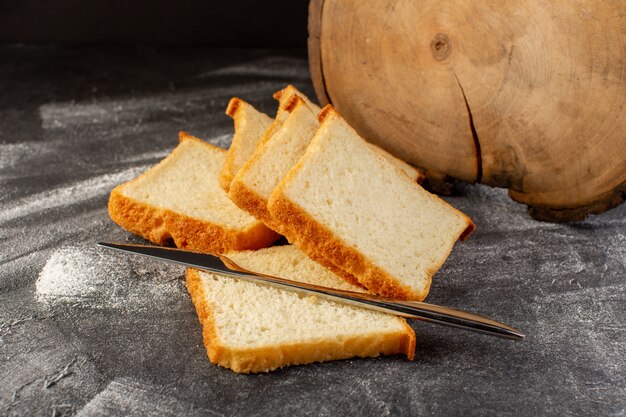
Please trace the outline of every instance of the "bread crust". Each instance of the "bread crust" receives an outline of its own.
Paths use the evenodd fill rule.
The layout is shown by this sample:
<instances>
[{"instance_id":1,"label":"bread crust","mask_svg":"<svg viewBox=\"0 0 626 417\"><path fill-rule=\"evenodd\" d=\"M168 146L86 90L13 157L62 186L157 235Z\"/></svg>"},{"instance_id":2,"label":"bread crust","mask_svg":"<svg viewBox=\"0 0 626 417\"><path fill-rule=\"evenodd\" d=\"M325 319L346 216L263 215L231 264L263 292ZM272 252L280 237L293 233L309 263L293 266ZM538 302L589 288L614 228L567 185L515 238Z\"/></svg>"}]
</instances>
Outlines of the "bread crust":
<instances>
[{"instance_id":1,"label":"bread crust","mask_svg":"<svg viewBox=\"0 0 626 417\"><path fill-rule=\"evenodd\" d=\"M229 182L228 194L230 199L240 208L252 215L258 220L262 222L268 227L280 234L284 234L283 229L288 226L276 220L270 213L267 207L267 200L248 187L243 179L251 168L258 163L265 151L267 144L275 132L270 128L264 135L257 145L251 157L246 161L242 167ZM282 102L278 107L288 113L292 112L299 106L306 106L306 101L299 96L295 87L289 85L284 89L274 93L274 98ZM305 252L310 258L326 267L350 283L363 288L363 286L354 276L333 263L332 261L321 256L314 251ZM280 121L277 129L283 124ZM289 95L285 95L288 91L292 91Z\"/></svg>"},{"instance_id":2,"label":"bread crust","mask_svg":"<svg viewBox=\"0 0 626 417\"><path fill-rule=\"evenodd\" d=\"M267 202L265 199L249 188L236 176L232 182L228 194L229 198L240 208L252 215L258 220L262 222L271 229L279 233L280 231L281 225L274 220L267 209Z\"/></svg>"},{"instance_id":3,"label":"bread crust","mask_svg":"<svg viewBox=\"0 0 626 417\"><path fill-rule=\"evenodd\" d=\"M257 223L245 230L234 230L221 225L177 213L171 210L147 204L122 194L127 182L114 188L110 195L108 206L108 211L111 219L121 227L146 239L161 245L167 244L172 240L177 247L196 251L214 253L226 253L232 251L252 249L258 249L269 246L281 236L271 230L261 223ZM179 132L179 141L192 140L225 153L225 150L205 142L185 132ZM130 181L134 181L148 174L149 171Z\"/></svg>"},{"instance_id":4,"label":"bread crust","mask_svg":"<svg viewBox=\"0 0 626 417\"><path fill-rule=\"evenodd\" d=\"M262 222L271 229L280 234L287 236L288 240L291 234L285 230L289 227L289 223L282 223L274 218L270 213L267 207L267 201L262 197L249 188L235 177L230 186L229 196L234 203L239 207L249 213ZM351 284L364 288L355 276L349 273L328 259L316 252L314 249L306 250L301 247L300 249L311 259L321 264Z\"/></svg>"},{"instance_id":5,"label":"bread crust","mask_svg":"<svg viewBox=\"0 0 626 417\"><path fill-rule=\"evenodd\" d=\"M235 156L240 152L241 145L238 136L234 133L231 143L224 165L219 174L219 183L221 188L228 192L231 183L237 172L235 165ZM242 118L241 111L245 106L254 107L238 97L232 97L224 113L233 119L235 126L235 132L237 132L238 126ZM273 120L265 134L271 131L273 126L277 124L276 120Z\"/></svg>"},{"instance_id":6,"label":"bread crust","mask_svg":"<svg viewBox=\"0 0 626 417\"><path fill-rule=\"evenodd\" d=\"M326 267L332 272L348 282L349 283L364 289L367 289L356 277L340 267L331 260L325 257L321 253L316 252L314 248L306 249L301 249L306 245L301 245L300 249L311 259ZM286 235L288 232L284 234L290 243L292 243Z\"/></svg>"},{"instance_id":7,"label":"bread crust","mask_svg":"<svg viewBox=\"0 0 626 417\"><path fill-rule=\"evenodd\" d=\"M268 206L270 213L283 223L289 223L290 227L284 231L289 241L297 246L308 255L317 254L329 260L357 278L361 285L372 292L385 297L408 300L415 300L422 301L428 293L431 279L429 275L425 290L421 292L417 292L407 286L402 285L392 276L377 266L358 251L345 243L326 227L317 222L302 208L281 194L280 187L270 197Z\"/></svg>"},{"instance_id":8,"label":"bread crust","mask_svg":"<svg viewBox=\"0 0 626 417\"><path fill-rule=\"evenodd\" d=\"M329 263L342 266L331 270L340 276L345 278L346 274L356 278L360 284L369 291L385 297L409 300L423 301L428 294L433 275L437 272L453 248L452 244L447 252L437 263L432 265L426 270L427 280L423 290L418 292L409 287L402 284L396 278L389 274L360 252L344 242L329 229L315 220L309 213L297 204L288 199L282 192L284 185L298 170L294 168L281 182L271 195L268 204L268 210L277 221L290 225L281 229L282 234L286 236L289 242L297 246L310 257L325 265ZM474 225L468 217L463 215L468 224L460 236L464 239L474 230ZM346 270L342 275L341 270ZM406 175L407 180L411 179Z\"/></svg>"},{"instance_id":9,"label":"bread crust","mask_svg":"<svg viewBox=\"0 0 626 417\"><path fill-rule=\"evenodd\" d=\"M237 152L239 145L234 136L231 145L231 151L228 152L226 160L223 167L220 172L219 177L219 184L221 188L228 192L230 184L235 174L232 169L234 152ZM241 108L242 100L234 96L229 102L225 114L235 120L236 120L238 110Z\"/></svg>"},{"instance_id":10,"label":"bread crust","mask_svg":"<svg viewBox=\"0 0 626 417\"><path fill-rule=\"evenodd\" d=\"M375 357L383 355L405 354L409 360L413 360L416 340L414 330L403 320L405 331L383 337L378 336L364 337L355 337L344 340L323 340L312 342L287 344L251 349L239 349L223 345L217 332L214 318L207 303L201 278L197 270L187 268L186 279L186 284L190 294L203 329L203 340L209 358L211 362L239 373L253 373L268 372L285 366L296 365L355 357Z\"/></svg>"},{"instance_id":11,"label":"bread crust","mask_svg":"<svg viewBox=\"0 0 626 417\"><path fill-rule=\"evenodd\" d=\"M431 283L432 277L447 258L454 245L447 247L447 253L424 271L426 281L422 290L418 291L404 284L381 268L376 265L373 261L337 236L328 228L319 222L305 210L287 197L284 191L290 182L295 178L306 163L308 151L282 180L269 198L268 209L273 217L278 221L290 225L283 232L290 242L294 243L303 251L308 254L316 253L320 256L339 266L355 277L368 290L383 296L411 300L422 300L427 296ZM328 104L318 114L318 118L322 124L335 117L341 119L340 115ZM464 221L466 225L457 238L465 239L474 229L474 224L465 214L453 208ZM414 184L414 180L402 173L397 166L395 168L401 179ZM374 156L381 161L386 157L377 152Z\"/></svg>"},{"instance_id":12,"label":"bread crust","mask_svg":"<svg viewBox=\"0 0 626 417\"><path fill-rule=\"evenodd\" d=\"M220 254L240 250L253 250L269 246L281 236L259 223L241 231L229 229L223 226L177 213L170 210L149 205L124 195L120 189L124 185L120 185L111 192L108 207L110 218L121 227L146 239L161 245L168 244L171 239L178 248L196 251Z\"/></svg>"}]
</instances>

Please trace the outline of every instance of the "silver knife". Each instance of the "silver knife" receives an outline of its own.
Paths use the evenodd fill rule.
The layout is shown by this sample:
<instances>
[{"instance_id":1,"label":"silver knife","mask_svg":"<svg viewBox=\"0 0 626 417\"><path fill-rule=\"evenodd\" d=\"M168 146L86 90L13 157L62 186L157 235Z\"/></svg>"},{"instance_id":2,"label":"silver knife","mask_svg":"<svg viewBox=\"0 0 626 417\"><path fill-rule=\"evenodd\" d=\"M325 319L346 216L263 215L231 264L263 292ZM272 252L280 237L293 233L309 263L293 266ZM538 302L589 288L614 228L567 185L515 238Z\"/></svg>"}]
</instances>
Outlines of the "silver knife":
<instances>
[{"instance_id":1,"label":"silver knife","mask_svg":"<svg viewBox=\"0 0 626 417\"><path fill-rule=\"evenodd\" d=\"M408 301L385 298L370 294L340 290L281 278L249 271L239 266L229 258L223 255L217 256L172 248L147 245L107 243L100 242L98 246L141 255L205 271L211 272L278 288L317 296L326 299L399 316L453 327L508 339L520 340L526 337L519 330L490 319L467 312L437 305L415 301Z\"/></svg>"}]
</instances>

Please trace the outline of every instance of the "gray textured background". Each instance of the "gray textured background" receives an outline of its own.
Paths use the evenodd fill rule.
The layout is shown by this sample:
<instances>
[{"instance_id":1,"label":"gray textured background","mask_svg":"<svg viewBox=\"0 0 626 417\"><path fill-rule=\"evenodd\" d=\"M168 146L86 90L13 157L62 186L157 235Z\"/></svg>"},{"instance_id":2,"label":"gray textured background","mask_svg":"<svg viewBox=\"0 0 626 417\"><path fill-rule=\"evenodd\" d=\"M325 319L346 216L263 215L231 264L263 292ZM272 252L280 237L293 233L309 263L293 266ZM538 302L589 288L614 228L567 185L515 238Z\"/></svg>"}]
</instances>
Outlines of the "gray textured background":
<instances>
[{"instance_id":1,"label":"gray textured background","mask_svg":"<svg viewBox=\"0 0 626 417\"><path fill-rule=\"evenodd\" d=\"M466 243L458 245L434 281L428 301L459 307L503 321L525 331L528 339L519 343L412 322L418 336L415 362L398 357L343 361L286 368L266 375L242 376L210 364L201 340L201 329L182 281L183 270L144 260L102 253L92 248L97 240L140 241L110 222L106 210L108 191L160 160L176 143L179 129L227 147L233 124L223 113L228 99L235 94L271 113L276 106L270 94L290 82L312 95L304 52L238 51L194 48L140 47L111 48L2 46L0 54L0 415L331 415L624 415L626 411L625 261L626 205L578 224L547 224L530 219L523 206L510 201L502 189L456 184L457 195L445 199L471 216L479 228ZM95 279L89 296L46 300L36 295L36 283L46 263L80 253L90 267L80 271ZM106 270L107 282L96 279Z\"/></svg>"}]
</instances>

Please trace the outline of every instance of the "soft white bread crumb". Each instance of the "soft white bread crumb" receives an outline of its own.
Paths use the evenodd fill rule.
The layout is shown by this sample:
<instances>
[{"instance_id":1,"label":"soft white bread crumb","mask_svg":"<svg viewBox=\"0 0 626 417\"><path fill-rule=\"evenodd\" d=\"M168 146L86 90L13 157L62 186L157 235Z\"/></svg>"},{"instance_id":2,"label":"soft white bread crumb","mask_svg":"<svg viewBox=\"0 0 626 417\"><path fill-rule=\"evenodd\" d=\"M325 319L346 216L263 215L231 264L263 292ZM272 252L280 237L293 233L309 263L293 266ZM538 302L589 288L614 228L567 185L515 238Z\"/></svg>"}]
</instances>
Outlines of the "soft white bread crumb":
<instances>
[{"instance_id":1,"label":"soft white bread crumb","mask_svg":"<svg viewBox=\"0 0 626 417\"><path fill-rule=\"evenodd\" d=\"M321 122L320 127L300 161L289 172L269 198L268 207L272 217L288 226L282 230L289 240L308 252L318 252L356 277L360 283L369 290L385 296L421 300L428 294L432 275L438 270L449 254L456 240L470 232L474 226L469 218L437 197L427 192L399 170L396 166L373 149L328 105L320 114Z\"/></svg>"},{"instance_id":2,"label":"soft white bread crumb","mask_svg":"<svg viewBox=\"0 0 626 417\"><path fill-rule=\"evenodd\" d=\"M296 164L302 155L319 126L316 113L312 111L302 98L297 95L292 95L290 100L281 107L279 112L284 112L288 114L281 126L271 137L267 137L258 145L250 159L246 162L233 179L229 192L229 196L238 206L252 214L271 228L279 232L280 224L272 219L267 208L267 201L271 193L291 167Z\"/></svg>"},{"instance_id":3,"label":"soft white bread crumb","mask_svg":"<svg viewBox=\"0 0 626 417\"><path fill-rule=\"evenodd\" d=\"M281 103L278 112L277 120L281 121L280 127L271 134L267 133L255 150L252 156L239 171L231 182L229 193L230 199L241 208L254 216L273 230L282 233L283 224L273 219L267 208L267 199L282 178L301 157L319 126L316 113L310 108L319 108L311 103L305 96L291 85L275 94ZM314 251L306 252L311 258L325 266L352 284L359 285L357 280L339 266Z\"/></svg>"},{"instance_id":4,"label":"soft white bread crumb","mask_svg":"<svg viewBox=\"0 0 626 417\"><path fill-rule=\"evenodd\" d=\"M234 122L234 135L224 164L219 177L220 186L225 190L228 191L232 179L237 172L250 157L256 146L262 138L265 132L273 124L273 119L263 113L258 111L250 104L234 96L230 101L226 110L226 114L232 118Z\"/></svg>"},{"instance_id":5,"label":"soft white bread crumb","mask_svg":"<svg viewBox=\"0 0 626 417\"><path fill-rule=\"evenodd\" d=\"M189 269L187 273L187 284L203 327L204 340L210 361L240 373L265 372L285 366L354 357L370 357L385 354L406 354L411 360L414 354L415 334L404 320L398 317L257 284L218 275ZM242 267L257 272L327 286L350 290L358 290L310 260L293 246L279 246L258 251L227 254L230 258Z\"/></svg>"},{"instance_id":6,"label":"soft white bread crumb","mask_svg":"<svg viewBox=\"0 0 626 417\"><path fill-rule=\"evenodd\" d=\"M109 212L112 219L122 227L156 243L166 244L171 238L178 247L201 251L220 253L235 250L253 249L270 246L279 236L233 203L218 183L218 175L226 157L225 151L182 132L180 144L165 159L145 173L113 190L109 202Z\"/></svg>"},{"instance_id":7,"label":"soft white bread crumb","mask_svg":"<svg viewBox=\"0 0 626 417\"><path fill-rule=\"evenodd\" d=\"M291 85L273 95L280 102L275 121L259 143L250 158L237 173L230 184L229 197L241 208L250 213L269 227L279 233L284 234L282 230L283 224L272 217L266 207L270 194L289 170L300 159L319 126L317 114L321 108L314 104L302 93ZM421 172L372 144L368 145L381 155L387 158L414 180L422 180ZM310 251L306 251L310 256L355 285L358 281L349 273L320 254Z\"/></svg>"},{"instance_id":8,"label":"soft white bread crumb","mask_svg":"<svg viewBox=\"0 0 626 417\"><path fill-rule=\"evenodd\" d=\"M350 284L316 262L307 257L300 249L293 245L286 245L251 251L246 251L234 252L227 254L227 257L241 267L254 272L272 271L271 275L279 277L322 286L349 291L358 292L366 292L364 288Z\"/></svg>"}]
</instances>

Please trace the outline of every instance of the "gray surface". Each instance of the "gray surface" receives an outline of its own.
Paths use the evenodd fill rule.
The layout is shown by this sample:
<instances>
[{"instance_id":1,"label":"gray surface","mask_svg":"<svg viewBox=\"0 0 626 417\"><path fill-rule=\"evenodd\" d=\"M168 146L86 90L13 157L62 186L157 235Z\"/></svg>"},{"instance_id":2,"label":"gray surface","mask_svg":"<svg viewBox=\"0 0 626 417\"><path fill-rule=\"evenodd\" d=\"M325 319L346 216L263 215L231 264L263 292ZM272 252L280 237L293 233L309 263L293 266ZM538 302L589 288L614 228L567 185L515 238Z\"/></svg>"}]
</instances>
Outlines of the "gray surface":
<instances>
[{"instance_id":1,"label":"gray surface","mask_svg":"<svg viewBox=\"0 0 626 417\"><path fill-rule=\"evenodd\" d=\"M625 362L625 206L575 225L554 225L531 220L523 207L510 201L503 191L481 186L457 185L458 195L446 199L470 215L479 228L466 243L458 245L434 281L429 300L487 315L522 329L529 335L521 344L414 322L417 337L416 360L411 363L399 357L344 361L286 368L266 375L242 376L209 364L202 344L200 327L181 280L183 269L98 252L92 248L96 240L139 241L109 221L105 207L109 190L159 160L175 145L177 132L182 129L226 146L233 127L223 111L230 96L237 95L272 113L275 106L270 94L288 82L312 93L304 53L136 48L115 49L27 47L0 47L0 381L0 414L19 415L374 415L624 415L626 403ZM65 258L67 272L92 283L86 296L43 298L37 294L37 279Z\"/></svg>"}]
</instances>

